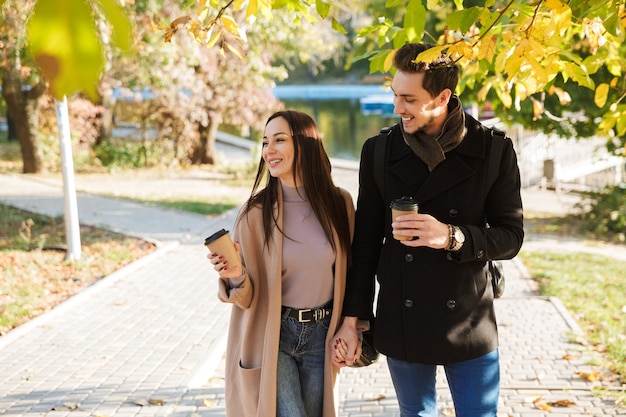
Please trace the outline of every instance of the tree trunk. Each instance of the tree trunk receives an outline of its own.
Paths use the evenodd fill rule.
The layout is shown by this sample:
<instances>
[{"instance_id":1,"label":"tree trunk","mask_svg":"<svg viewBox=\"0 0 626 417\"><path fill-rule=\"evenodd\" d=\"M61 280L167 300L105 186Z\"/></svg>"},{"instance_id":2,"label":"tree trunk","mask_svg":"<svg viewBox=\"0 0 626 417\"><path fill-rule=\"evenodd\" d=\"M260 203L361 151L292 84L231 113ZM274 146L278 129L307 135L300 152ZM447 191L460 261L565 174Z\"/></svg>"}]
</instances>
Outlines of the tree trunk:
<instances>
[{"instance_id":1,"label":"tree trunk","mask_svg":"<svg viewBox=\"0 0 626 417\"><path fill-rule=\"evenodd\" d=\"M15 123L10 113L7 108L6 112L6 116L8 131L8 139L9 141L18 140L18 137L15 129Z\"/></svg>"},{"instance_id":2,"label":"tree trunk","mask_svg":"<svg viewBox=\"0 0 626 417\"><path fill-rule=\"evenodd\" d=\"M23 173L39 173L43 171L43 155L38 138L38 126L39 104L38 100L45 91L45 86L42 81L27 90L22 88L21 80L16 71L5 71L2 83L2 94L8 110L12 117L15 124L15 131L19 139L23 162Z\"/></svg>"},{"instance_id":3,"label":"tree trunk","mask_svg":"<svg viewBox=\"0 0 626 417\"><path fill-rule=\"evenodd\" d=\"M196 165L207 164L214 165L218 163L217 151L215 146L216 138L216 134L218 129L219 123L212 119L207 126L198 125L198 131L199 139L193 152L191 158L192 164Z\"/></svg>"}]
</instances>

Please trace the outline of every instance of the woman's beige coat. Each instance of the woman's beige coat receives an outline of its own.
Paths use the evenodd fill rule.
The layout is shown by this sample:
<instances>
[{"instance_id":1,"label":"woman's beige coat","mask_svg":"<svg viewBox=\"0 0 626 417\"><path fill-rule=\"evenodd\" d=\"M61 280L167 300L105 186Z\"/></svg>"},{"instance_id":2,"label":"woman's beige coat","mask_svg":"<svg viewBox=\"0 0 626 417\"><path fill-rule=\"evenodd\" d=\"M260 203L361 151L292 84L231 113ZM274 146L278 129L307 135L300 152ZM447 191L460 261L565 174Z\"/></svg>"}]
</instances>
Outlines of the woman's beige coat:
<instances>
[{"instance_id":1,"label":"woman's beige coat","mask_svg":"<svg viewBox=\"0 0 626 417\"><path fill-rule=\"evenodd\" d=\"M281 322L282 292L282 250L283 236L275 227L269 247L264 247L264 236L261 207L254 207L244 218L238 219L233 232L233 240L241 243L240 251L246 278L241 286L230 290L228 279L219 279L219 300L233 304L231 315L227 347L225 376L226 414L232 417L271 417L276 415L277 362ZM335 383L339 369L332 364L328 344L338 326L344 297L347 265L347 257L335 233L334 240L337 251L334 271L333 310L326 343L327 347L325 364L324 391L324 417L335 417L337 410ZM345 201L352 235L354 222L354 204L348 191L340 189ZM280 192L276 209L279 228L283 226L283 213L282 194Z\"/></svg>"}]
</instances>

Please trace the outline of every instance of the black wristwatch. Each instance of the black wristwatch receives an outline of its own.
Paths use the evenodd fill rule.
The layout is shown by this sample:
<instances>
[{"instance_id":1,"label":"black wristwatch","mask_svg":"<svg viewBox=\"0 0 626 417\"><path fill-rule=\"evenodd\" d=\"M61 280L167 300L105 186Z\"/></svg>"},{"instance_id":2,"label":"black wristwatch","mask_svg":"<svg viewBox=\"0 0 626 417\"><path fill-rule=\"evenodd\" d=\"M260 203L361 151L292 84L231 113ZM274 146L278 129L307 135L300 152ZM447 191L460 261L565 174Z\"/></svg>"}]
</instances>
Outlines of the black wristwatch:
<instances>
[{"instance_id":1,"label":"black wristwatch","mask_svg":"<svg viewBox=\"0 0 626 417\"><path fill-rule=\"evenodd\" d=\"M449 230L449 244L446 250L454 252L459 251L462 247L465 241L465 236L460 227L448 224Z\"/></svg>"}]
</instances>

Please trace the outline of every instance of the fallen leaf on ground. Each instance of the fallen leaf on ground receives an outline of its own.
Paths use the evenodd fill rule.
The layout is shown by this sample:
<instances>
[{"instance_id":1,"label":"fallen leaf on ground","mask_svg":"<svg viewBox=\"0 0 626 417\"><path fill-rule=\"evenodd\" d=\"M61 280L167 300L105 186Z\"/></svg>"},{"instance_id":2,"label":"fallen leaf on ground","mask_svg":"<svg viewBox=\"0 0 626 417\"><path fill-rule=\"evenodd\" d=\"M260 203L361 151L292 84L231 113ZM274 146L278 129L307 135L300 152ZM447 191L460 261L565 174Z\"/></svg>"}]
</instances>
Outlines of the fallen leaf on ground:
<instances>
[{"instance_id":1,"label":"fallen leaf on ground","mask_svg":"<svg viewBox=\"0 0 626 417\"><path fill-rule=\"evenodd\" d=\"M535 402L535 407L539 409L540 409L551 412L550 411L553 409L547 403L541 402L537 402L536 404Z\"/></svg>"},{"instance_id":2,"label":"fallen leaf on ground","mask_svg":"<svg viewBox=\"0 0 626 417\"><path fill-rule=\"evenodd\" d=\"M560 407L569 407L574 406L577 404L575 402L568 400L560 400L556 401L549 402L547 403L551 406Z\"/></svg>"},{"instance_id":3,"label":"fallen leaf on ground","mask_svg":"<svg viewBox=\"0 0 626 417\"><path fill-rule=\"evenodd\" d=\"M160 399L156 399L152 398L147 401L152 405L156 405L161 406L167 403L165 402L167 401Z\"/></svg>"},{"instance_id":4,"label":"fallen leaf on ground","mask_svg":"<svg viewBox=\"0 0 626 417\"><path fill-rule=\"evenodd\" d=\"M369 402L381 400L386 398L387 397L383 394L377 394L379 395L375 395L364 400Z\"/></svg>"},{"instance_id":5,"label":"fallen leaf on ground","mask_svg":"<svg viewBox=\"0 0 626 417\"><path fill-rule=\"evenodd\" d=\"M536 396L530 397L525 398L524 402L527 403L535 403L541 401L543 397L540 395Z\"/></svg>"},{"instance_id":6,"label":"fallen leaf on ground","mask_svg":"<svg viewBox=\"0 0 626 417\"><path fill-rule=\"evenodd\" d=\"M577 371L576 374L590 382L594 382L598 380L599 375L599 371L584 372L586 371Z\"/></svg>"}]
</instances>

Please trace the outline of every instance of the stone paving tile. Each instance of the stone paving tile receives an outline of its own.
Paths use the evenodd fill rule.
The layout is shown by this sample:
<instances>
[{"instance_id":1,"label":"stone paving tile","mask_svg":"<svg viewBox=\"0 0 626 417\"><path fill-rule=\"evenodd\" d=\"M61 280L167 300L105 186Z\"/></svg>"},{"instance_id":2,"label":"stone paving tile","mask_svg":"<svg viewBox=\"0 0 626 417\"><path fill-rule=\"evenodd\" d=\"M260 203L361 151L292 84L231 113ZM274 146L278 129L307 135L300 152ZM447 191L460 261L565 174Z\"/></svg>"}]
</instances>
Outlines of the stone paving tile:
<instances>
[{"instance_id":1,"label":"stone paving tile","mask_svg":"<svg viewBox=\"0 0 626 417\"><path fill-rule=\"evenodd\" d=\"M230 307L216 300L216 275L206 260L206 249L202 244L203 237L216 229L232 227L234 211L210 222L197 222L198 217L181 219L179 228L167 229L167 236L177 236L177 243L165 243L158 252L106 278L53 310L0 338L0 415L12 417L96 417L225 416L223 382L223 353ZM557 300L536 296L536 287L521 264L515 260L504 263L508 279L505 296L496 302L501 345L502 383L499 417L626 415L626 409L617 409L611 400L594 396L590 390L597 385L578 377L576 371L592 369L593 354L570 338L579 329ZM384 357L368 368L343 370L339 386L340 416L355 417L399 416L398 407ZM437 381L441 416L452 415L452 404L443 373L439 372ZM539 409L533 400L539 398L546 403L565 399L577 403L571 407L553 407L551 412ZM342 178L354 193L354 175ZM141 216L152 216L155 212L142 207ZM0 184L7 185L6 177L0 175ZM152 404L148 400L163 401L164 405ZM48 191L43 185L38 188L43 194ZM340 178L343 172L335 170Z\"/></svg>"}]
</instances>

